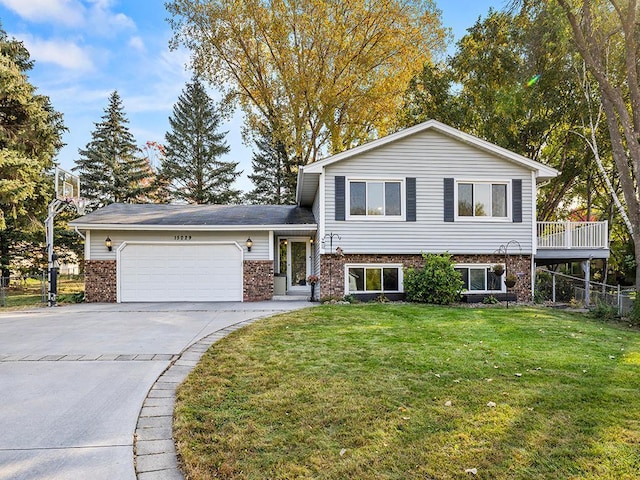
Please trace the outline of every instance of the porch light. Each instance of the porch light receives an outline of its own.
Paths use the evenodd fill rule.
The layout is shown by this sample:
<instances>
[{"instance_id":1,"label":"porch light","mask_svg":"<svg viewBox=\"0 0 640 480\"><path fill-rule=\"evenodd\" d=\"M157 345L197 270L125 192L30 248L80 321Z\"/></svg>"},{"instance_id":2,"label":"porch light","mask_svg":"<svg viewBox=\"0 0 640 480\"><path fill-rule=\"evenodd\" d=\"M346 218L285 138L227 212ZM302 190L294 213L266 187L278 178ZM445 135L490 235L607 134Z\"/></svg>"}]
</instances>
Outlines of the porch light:
<instances>
[{"instance_id":1,"label":"porch light","mask_svg":"<svg viewBox=\"0 0 640 480\"><path fill-rule=\"evenodd\" d=\"M105 240L105 245L108 250L108 251L112 251L112 247L113 247L112 241L109 236Z\"/></svg>"},{"instance_id":2,"label":"porch light","mask_svg":"<svg viewBox=\"0 0 640 480\"><path fill-rule=\"evenodd\" d=\"M248 253L249 252L251 252L251 249L253 245L253 242L250 237L246 240L246 245Z\"/></svg>"},{"instance_id":3,"label":"porch light","mask_svg":"<svg viewBox=\"0 0 640 480\"><path fill-rule=\"evenodd\" d=\"M314 242L314 238L312 237L310 237L310 244L313 244Z\"/></svg>"}]
</instances>

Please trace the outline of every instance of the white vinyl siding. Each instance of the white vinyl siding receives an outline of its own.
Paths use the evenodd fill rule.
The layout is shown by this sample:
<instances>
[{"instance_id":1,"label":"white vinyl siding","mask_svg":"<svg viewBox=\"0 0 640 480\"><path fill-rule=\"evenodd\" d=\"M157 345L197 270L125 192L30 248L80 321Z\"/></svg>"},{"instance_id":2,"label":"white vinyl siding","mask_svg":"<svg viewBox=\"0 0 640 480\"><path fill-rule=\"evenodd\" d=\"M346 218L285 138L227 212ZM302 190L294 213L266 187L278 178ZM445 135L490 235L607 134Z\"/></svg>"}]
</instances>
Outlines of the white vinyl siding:
<instances>
[{"instance_id":1,"label":"white vinyl siding","mask_svg":"<svg viewBox=\"0 0 640 480\"><path fill-rule=\"evenodd\" d=\"M505 241L516 240L521 244L523 254L531 253L533 241L532 229L533 215L533 176L529 169L432 130L421 132L326 167L323 184L320 188L325 188L324 231L338 234L342 237L338 244L346 254L416 254L421 252L463 254L493 254ZM371 177L392 179L416 177L417 222L379 221L373 223L364 219L349 218L344 221L335 221L335 176L344 176L348 179L356 179L364 173ZM515 223L502 218L480 222L444 222L444 178L468 179L471 173L474 181L512 184L513 179L522 179L522 223ZM511 199L509 195L507 210L511 211Z\"/></svg>"},{"instance_id":2,"label":"white vinyl siding","mask_svg":"<svg viewBox=\"0 0 640 480\"><path fill-rule=\"evenodd\" d=\"M174 243L188 248L189 243L200 242L236 242L244 251L244 260L270 260L269 232L252 232L248 231L230 232L214 232L192 231L187 229L178 231L138 231L92 230L88 238L90 243L89 247L91 260L115 260L117 249L123 241L164 241ZM108 235L113 243L113 248L110 253L103 243ZM251 253L246 251L245 241L250 237L253 242ZM187 237L182 241L180 237Z\"/></svg>"}]
</instances>

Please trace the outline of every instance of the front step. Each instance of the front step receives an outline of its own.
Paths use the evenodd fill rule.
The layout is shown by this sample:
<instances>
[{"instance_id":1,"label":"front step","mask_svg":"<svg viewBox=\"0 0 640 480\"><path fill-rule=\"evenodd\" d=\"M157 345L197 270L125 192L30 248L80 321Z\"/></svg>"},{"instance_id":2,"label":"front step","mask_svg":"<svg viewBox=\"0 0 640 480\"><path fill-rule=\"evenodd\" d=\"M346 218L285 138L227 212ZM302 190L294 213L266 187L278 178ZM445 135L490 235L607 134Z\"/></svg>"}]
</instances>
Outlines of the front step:
<instances>
[{"instance_id":1,"label":"front step","mask_svg":"<svg viewBox=\"0 0 640 480\"><path fill-rule=\"evenodd\" d=\"M274 301L309 301L309 295L305 294L291 294L289 295L276 295L272 297L273 302Z\"/></svg>"}]
</instances>

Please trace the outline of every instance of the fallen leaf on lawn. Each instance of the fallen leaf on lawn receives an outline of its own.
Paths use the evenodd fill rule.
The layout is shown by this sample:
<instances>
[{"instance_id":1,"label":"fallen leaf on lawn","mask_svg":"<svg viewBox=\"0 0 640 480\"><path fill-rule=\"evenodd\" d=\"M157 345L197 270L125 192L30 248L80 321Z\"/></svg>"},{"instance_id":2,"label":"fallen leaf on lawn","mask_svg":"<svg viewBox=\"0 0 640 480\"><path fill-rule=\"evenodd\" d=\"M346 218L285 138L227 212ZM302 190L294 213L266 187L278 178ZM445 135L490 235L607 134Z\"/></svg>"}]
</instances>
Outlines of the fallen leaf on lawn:
<instances>
[{"instance_id":1,"label":"fallen leaf on lawn","mask_svg":"<svg viewBox=\"0 0 640 480\"><path fill-rule=\"evenodd\" d=\"M341 455L339 456L344 456L344 454L345 454L347 450L344 448L342 449L341 449L339 453Z\"/></svg>"},{"instance_id":2,"label":"fallen leaf on lawn","mask_svg":"<svg viewBox=\"0 0 640 480\"><path fill-rule=\"evenodd\" d=\"M587 373L587 370L583 370L583 373Z\"/></svg>"},{"instance_id":3,"label":"fallen leaf on lawn","mask_svg":"<svg viewBox=\"0 0 640 480\"><path fill-rule=\"evenodd\" d=\"M411 418L409 417L403 416L402 419L404 420L408 420Z\"/></svg>"},{"instance_id":4,"label":"fallen leaf on lawn","mask_svg":"<svg viewBox=\"0 0 640 480\"><path fill-rule=\"evenodd\" d=\"M494 380L491 378L487 378L486 380L487 382L491 382Z\"/></svg>"},{"instance_id":5,"label":"fallen leaf on lawn","mask_svg":"<svg viewBox=\"0 0 640 480\"><path fill-rule=\"evenodd\" d=\"M452 402L449 400L445 402L445 406L449 407L452 406Z\"/></svg>"},{"instance_id":6,"label":"fallen leaf on lawn","mask_svg":"<svg viewBox=\"0 0 640 480\"><path fill-rule=\"evenodd\" d=\"M455 383L459 383L462 381L460 379L456 379L452 381Z\"/></svg>"},{"instance_id":7,"label":"fallen leaf on lawn","mask_svg":"<svg viewBox=\"0 0 640 480\"><path fill-rule=\"evenodd\" d=\"M500 366L494 365L494 369L498 369L499 367Z\"/></svg>"},{"instance_id":8,"label":"fallen leaf on lawn","mask_svg":"<svg viewBox=\"0 0 640 480\"><path fill-rule=\"evenodd\" d=\"M435 376L438 378L440 378L441 377L439 373L438 375L436 372Z\"/></svg>"},{"instance_id":9,"label":"fallen leaf on lawn","mask_svg":"<svg viewBox=\"0 0 640 480\"><path fill-rule=\"evenodd\" d=\"M401 406L397 408L399 409L397 410L402 411L407 411L407 408L403 406Z\"/></svg>"},{"instance_id":10,"label":"fallen leaf on lawn","mask_svg":"<svg viewBox=\"0 0 640 480\"><path fill-rule=\"evenodd\" d=\"M520 373L515 373L515 376L518 377L522 377L522 374Z\"/></svg>"},{"instance_id":11,"label":"fallen leaf on lawn","mask_svg":"<svg viewBox=\"0 0 640 480\"><path fill-rule=\"evenodd\" d=\"M469 473L473 475L477 475L477 469L475 468L471 468L469 469L465 469L465 473Z\"/></svg>"},{"instance_id":12,"label":"fallen leaf on lawn","mask_svg":"<svg viewBox=\"0 0 640 480\"><path fill-rule=\"evenodd\" d=\"M487 403L487 406L493 408L497 406L497 404L495 402L491 401Z\"/></svg>"},{"instance_id":13,"label":"fallen leaf on lawn","mask_svg":"<svg viewBox=\"0 0 640 480\"><path fill-rule=\"evenodd\" d=\"M613 355L609 355L609 359L615 359L615 356Z\"/></svg>"}]
</instances>

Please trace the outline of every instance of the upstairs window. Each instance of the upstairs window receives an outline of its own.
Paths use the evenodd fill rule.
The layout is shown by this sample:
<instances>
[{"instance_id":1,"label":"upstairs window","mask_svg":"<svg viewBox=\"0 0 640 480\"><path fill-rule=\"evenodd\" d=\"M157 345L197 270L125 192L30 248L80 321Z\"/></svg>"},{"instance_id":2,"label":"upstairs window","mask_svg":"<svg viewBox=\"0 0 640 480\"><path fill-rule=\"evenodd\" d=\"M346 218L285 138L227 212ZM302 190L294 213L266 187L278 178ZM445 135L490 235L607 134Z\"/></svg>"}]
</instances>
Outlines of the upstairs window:
<instances>
[{"instance_id":1,"label":"upstairs window","mask_svg":"<svg viewBox=\"0 0 640 480\"><path fill-rule=\"evenodd\" d=\"M459 182L457 185L457 213L458 217L480 217L507 218L507 183L471 182Z\"/></svg>"},{"instance_id":2,"label":"upstairs window","mask_svg":"<svg viewBox=\"0 0 640 480\"><path fill-rule=\"evenodd\" d=\"M353 180L349 182L349 214L353 217L402 217L402 181Z\"/></svg>"}]
</instances>

